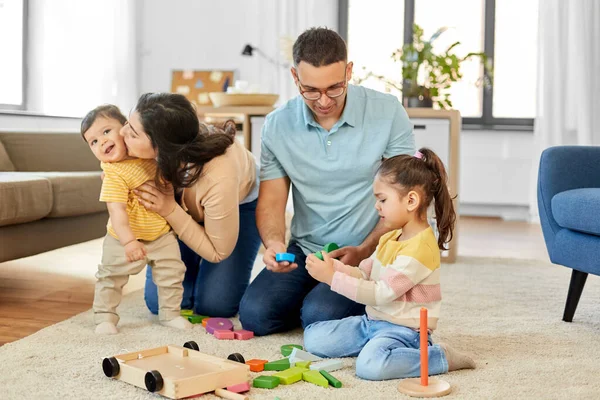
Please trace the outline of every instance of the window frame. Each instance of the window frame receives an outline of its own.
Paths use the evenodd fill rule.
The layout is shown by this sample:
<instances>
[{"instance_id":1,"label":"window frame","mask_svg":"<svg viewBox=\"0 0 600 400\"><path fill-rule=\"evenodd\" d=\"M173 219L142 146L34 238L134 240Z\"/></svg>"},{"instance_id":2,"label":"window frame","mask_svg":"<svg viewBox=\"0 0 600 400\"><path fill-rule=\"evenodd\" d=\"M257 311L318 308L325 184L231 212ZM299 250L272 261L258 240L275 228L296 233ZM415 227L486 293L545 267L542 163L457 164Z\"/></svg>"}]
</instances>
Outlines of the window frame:
<instances>
[{"instance_id":1,"label":"window frame","mask_svg":"<svg viewBox=\"0 0 600 400\"><path fill-rule=\"evenodd\" d=\"M28 30L28 0L23 0L23 21L22 28L23 26L22 39L22 87L21 89L22 93L21 104L8 104L0 103L0 111L15 111L13 110L21 111L26 110L27 98L27 91L26 93L27 85L27 52Z\"/></svg>"},{"instance_id":2,"label":"window frame","mask_svg":"<svg viewBox=\"0 0 600 400\"><path fill-rule=\"evenodd\" d=\"M529 131L533 130L534 118L499 118L493 116L493 81L489 88L483 87L482 112L482 117L466 117L462 119L463 124L463 128L469 129L490 130L504 130L514 128L510 130L522 130ZM490 60L494 61L495 31L495 6L496 0L484 0L484 52ZM410 43L412 40L415 9L415 4L416 0L404 0L404 38L403 43ZM348 39L348 14L349 0L338 0L338 29L341 36L347 41Z\"/></svg>"}]
</instances>

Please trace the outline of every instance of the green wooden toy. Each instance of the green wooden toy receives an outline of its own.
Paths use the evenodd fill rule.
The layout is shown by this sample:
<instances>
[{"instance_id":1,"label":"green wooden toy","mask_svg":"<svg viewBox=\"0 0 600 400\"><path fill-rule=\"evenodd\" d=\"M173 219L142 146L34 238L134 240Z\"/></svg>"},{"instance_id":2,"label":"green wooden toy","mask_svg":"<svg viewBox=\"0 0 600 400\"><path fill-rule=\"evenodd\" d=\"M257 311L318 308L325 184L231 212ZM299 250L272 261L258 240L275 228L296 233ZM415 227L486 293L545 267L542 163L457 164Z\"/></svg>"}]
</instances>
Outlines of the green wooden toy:
<instances>
[{"instance_id":1,"label":"green wooden toy","mask_svg":"<svg viewBox=\"0 0 600 400\"><path fill-rule=\"evenodd\" d=\"M284 358L284 359L266 363L264 366L264 370L267 371L282 371L290 368L290 362L288 358Z\"/></svg>"},{"instance_id":2,"label":"green wooden toy","mask_svg":"<svg viewBox=\"0 0 600 400\"><path fill-rule=\"evenodd\" d=\"M305 368L297 367L293 367L283 371L279 372L273 375L280 379L280 384L288 385L299 381L303 379L303 374L308 370Z\"/></svg>"},{"instance_id":3,"label":"green wooden toy","mask_svg":"<svg viewBox=\"0 0 600 400\"><path fill-rule=\"evenodd\" d=\"M305 371L302 378L303 380L325 388L328 388L329 384L329 381L318 371L310 370L312 371Z\"/></svg>"},{"instance_id":4,"label":"green wooden toy","mask_svg":"<svg viewBox=\"0 0 600 400\"><path fill-rule=\"evenodd\" d=\"M272 389L278 386L280 382L279 378L275 376L263 376L265 375L257 377L253 381L253 387L261 388Z\"/></svg>"},{"instance_id":5,"label":"green wooden toy","mask_svg":"<svg viewBox=\"0 0 600 400\"><path fill-rule=\"evenodd\" d=\"M310 365L313 362L311 361L299 361L295 363L295 366L304 368L309 369Z\"/></svg>"},{"instance_id":6,"label":"green wooden toy","mask_svg":"<svg viewBox=\"0 0 600 400\"><path fill-rule=\"evenodd\" d=\"M193 310L186 309L182 309L180 312L180 315L185 317L190 316L194 314Z\"/></svg>"},{"instance_id":7,"label":"green wooden toy","mask_svg":"<svg viewBox=\"0 0 600 400\"><path fill-rule=\"evenodd\" d=\"M330 384L334 387L336 388L340 388L342 387L342 383L326 371L324 370L320 370L319 373L325 377L329 383Z\"/></svg>"},{"instance_id":8,"label":"green wooden toy","mask_svg":"<svg viewBox=\"0 0 600 400\"><path fill-rule=\"evenodd\" d=\"M339 247L336 243L328 243L323 247L323 251L324 251L327 253L329 253L340 248ZM313 254L318 258L323 261L324 260L321 251L319 251Z\"/></svg>"},{"instance_id":9,"label":"green wooden toy","mask_svg":"<svg viewBox=\"0 0 600 400\"><path fill-rule=\"evenodd\" d=\"M299 348L297 349L303 350L303 348L301 345L293 344L288 344L281 346L281 354L285 357L289 357L294 348Z\"/></svg>"},{"instance_id":10,"label":"green wooden toy","mask_svg":"<svg viewBox=\"0 0 600 400\"><path fill-rule=\"evenodd\" d=\"M193 324L201 324L204 319L209 318L210 317L199 315L194 315L196 314L188 316L187 317L188 321L192 323Z\"/></svg>"}]
</instances>

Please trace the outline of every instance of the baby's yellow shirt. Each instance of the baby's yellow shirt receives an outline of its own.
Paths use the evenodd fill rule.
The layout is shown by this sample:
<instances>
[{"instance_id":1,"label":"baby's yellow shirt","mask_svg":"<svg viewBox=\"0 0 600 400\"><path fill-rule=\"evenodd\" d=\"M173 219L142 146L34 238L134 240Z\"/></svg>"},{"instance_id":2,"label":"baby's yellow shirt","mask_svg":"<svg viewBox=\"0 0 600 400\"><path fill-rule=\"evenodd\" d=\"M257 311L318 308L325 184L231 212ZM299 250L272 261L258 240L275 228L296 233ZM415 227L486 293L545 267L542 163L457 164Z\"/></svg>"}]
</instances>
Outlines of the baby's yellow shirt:
<instances>
[{"instance_id":1,"label":"baby's yellow shirt","mask_svg":"<svg viewBox=\"0 0 600 400\"><path fill-rule=\"evenodd\" d=\"M100 195L100 202L126 203L126 211L129 217L129 224L135 237L140 240L152 241L170 231L170 227L166 220L156 213L146 210L139 202L132 191L145 182L154 179L157 169L155 160L139 159L133 159L112 163L100 163L105 174ZM116 239L119 239L109 219L107 226L107 232Z\"/></svg>"}]
</instances>

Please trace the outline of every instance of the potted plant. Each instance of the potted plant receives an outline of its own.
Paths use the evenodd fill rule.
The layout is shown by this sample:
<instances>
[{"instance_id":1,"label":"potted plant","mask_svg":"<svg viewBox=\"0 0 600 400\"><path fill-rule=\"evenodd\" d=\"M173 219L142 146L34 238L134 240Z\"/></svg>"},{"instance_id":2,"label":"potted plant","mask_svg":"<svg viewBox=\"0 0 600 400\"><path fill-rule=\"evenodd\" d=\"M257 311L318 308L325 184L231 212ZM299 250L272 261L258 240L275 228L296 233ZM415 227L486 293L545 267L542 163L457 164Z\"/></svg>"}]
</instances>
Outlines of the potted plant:
<instances>
[{"instance_id":1,"label":"potted plant","mask_svg":"<svg viewBox=\"0 0 600 400\"><path fill-rule=\"evenodd\" d=\"M462 79L461 64L465 61L474 57L480 57L486 73L477 80L477 85L483 83L486 87L490 87L493 72L491 62L484 53L471 52L462 58L453 53L453 49L461 43L457 41L452 44L443 52L436 54L433 50L433 44L448 28L444 27L435 32L428 41L423 39L423 29L415 23L413 29L413 43L406 43L392 54L392 60L402 63L402 82L395 81L368 71L365 76L355 79L358 84L371 77L381 80L389 87L394 88L402 93L407 107L431 107L435 105L442 109L448 109L452 108L449 89L453 83Z\"/></svg>"}]
</instances>

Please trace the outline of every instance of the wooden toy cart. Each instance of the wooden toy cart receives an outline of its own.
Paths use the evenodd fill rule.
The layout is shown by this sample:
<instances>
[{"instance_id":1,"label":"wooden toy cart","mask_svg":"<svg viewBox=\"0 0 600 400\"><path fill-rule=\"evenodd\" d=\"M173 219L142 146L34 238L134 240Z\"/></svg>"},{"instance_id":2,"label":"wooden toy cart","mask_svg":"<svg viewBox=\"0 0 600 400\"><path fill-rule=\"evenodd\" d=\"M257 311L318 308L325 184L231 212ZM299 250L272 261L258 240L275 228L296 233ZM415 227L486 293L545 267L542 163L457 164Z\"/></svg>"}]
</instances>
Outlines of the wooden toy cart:
<instances>
[{"instance_id":1,"label":"wooden toy cart","mask_svg":"<svg viewBox=\"0 0 600 400\"><path fill-rule=\"evenodd\" d=\"M217 357L201 353L196 342L186 342L183 347L171 345L124 354L103 359L102 366L105 375L128 383L172 399L178 399L210 392L249 381L249 369L242 355L238 353L230 354L227 360Z\"/></svg>"}]
</instances>

